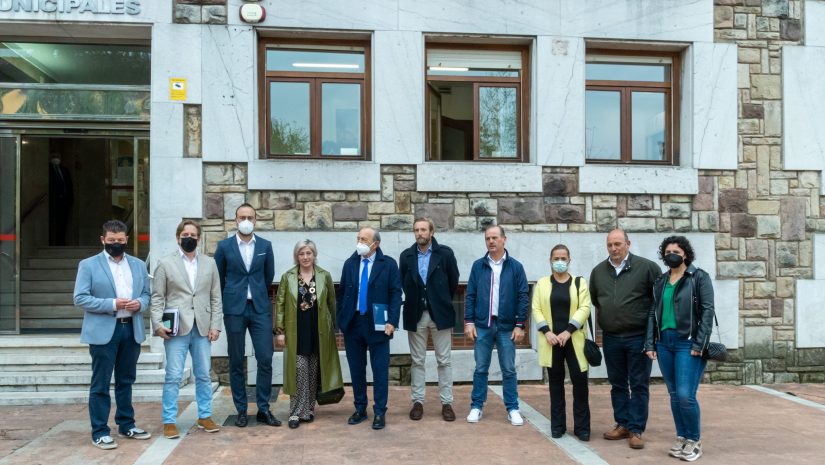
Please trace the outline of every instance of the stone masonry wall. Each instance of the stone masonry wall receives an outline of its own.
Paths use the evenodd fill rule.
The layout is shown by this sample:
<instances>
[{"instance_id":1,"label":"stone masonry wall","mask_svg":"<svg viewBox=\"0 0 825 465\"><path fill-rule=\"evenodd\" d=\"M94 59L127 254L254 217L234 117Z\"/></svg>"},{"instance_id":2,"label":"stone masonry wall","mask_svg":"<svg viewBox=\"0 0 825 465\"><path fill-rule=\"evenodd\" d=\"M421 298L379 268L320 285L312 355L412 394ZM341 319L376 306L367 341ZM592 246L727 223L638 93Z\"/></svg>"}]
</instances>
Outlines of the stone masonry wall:
<instances>
[{"instance_id":1,"label":"stone masonry wall","mask_svg":"<svg viewBox=\"0 0 825 465\"><path fill-rule=\"evenodd\" d=\"M825 382L825 350L794 348L795 279L813 277L812 233L825 233L825 202L820 196L820 173L788 171L782 169L782 45L802 43L803 2L783 0L715 0L715 41L738 43L739 121L739 161L737 171L701 170L698 195L588 195L578 193L578 168L544 167L542 194L480 193L432 193L416 192L416 166L382 166L381 192L333 192L247 191L246 163L204 163L205 202L204 223L208 253L234 226L234 209L245 200L258 208L258 229L355 231L362 226L374 226L386 230L410 230L415 216L430 216L439 230L477 231L493 221L513 231L605 232L620 226L629 232L713 232L716 237L717 278L740 280L740 338L744 348L730 351L731 359L723 364L709 363L705 381L738 383ZM409 377L399 358L394 365L394 383L404 382Z\"/></svg>"}]
</instances>

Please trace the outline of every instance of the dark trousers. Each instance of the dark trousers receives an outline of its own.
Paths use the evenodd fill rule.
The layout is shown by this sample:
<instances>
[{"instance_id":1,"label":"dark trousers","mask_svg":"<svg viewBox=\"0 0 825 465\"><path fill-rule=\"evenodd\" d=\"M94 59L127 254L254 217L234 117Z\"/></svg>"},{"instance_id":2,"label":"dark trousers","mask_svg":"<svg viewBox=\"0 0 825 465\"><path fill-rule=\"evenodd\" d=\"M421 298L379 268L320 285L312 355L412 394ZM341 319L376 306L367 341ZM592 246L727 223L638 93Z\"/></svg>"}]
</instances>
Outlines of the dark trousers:
<instances>
[{"instance_id":1,"label":"dark trousers","mask_svg":"<svg viewBox=\"0 0 825 465\"><path fill-rule=\"evenodd\" d=\"M643 351L644 335L632 336L620 336L603 333L603 352L609 381L611 385L611 398L614 415L614 420L617 425L625 427L633 433L644 433L648 416L649 384L652 362Z\"/></svg>"},{"instance_id":2,"label":"dark trousers","mask_svg":"<svg viewBox=\"0 0 825 465\"><path fill-rule=\"evenodd\" d=\"M374 342L374 328L372 316L369 312L362 316L356 315L344 335L345 349L351 376L355 410L360 411L365 410L368 404L366 371L367 361L367 351L369 351L373 380L374 415L384 415L387 409L388 390L389 340Z\"/></svg>"},{"instance_id":3,"label":"dark trousers","mask_svg":"<svg viewBox=\"0 0 825 465\"><path fill-rule=\"evenodd\" d=\"M247 301L243 315L224 315L224 321L226 332L229 359L230 383L234 405L238 412L246 412L248 404L244 369L245 347L245 336L248 329L251 338L257 363L256 392L256 401L259 412L268 411L272 388L272 359L273 355L272 316L271 312L255 313L253 302Z\"/></svg>"},{"instance_id":4,"label":"dark trousers","mask_svg":"<svg viewBox=\"0 0 825 465\"><path fill-rule=\"evenodd\" d=\"M547 368L549 383L551 410L551 428L553 432L566 432L566 406L564 381L565 373L564 365L566 361L573 389L573 400L574 434L590 434L590 421L588 375L587 371L581 371L571 340L564 347L554 346L552 350L552 367Z\"/></svg>"},{"instance_id":5,"label":"dark trousers","mask_svg":"<svg viewBox=\"0 0 825 465\"><path fill-rule=\"evenodd\" d=\"M115 420L120 433L125 433L135 426L134 411L132 404L132 386L136 379L136 367L140 352L140 345L135 341L132 323L123 323L117 322L111 339L107 344L97 345L91 344L89 349L92 360L92 375L89 394L89 411L92 430L92 439L96 441L99 437L110 435L110 430L108 422L111 406L110 389L110 381L114 371L116 410Z\"/></svg>"}]
</instances>

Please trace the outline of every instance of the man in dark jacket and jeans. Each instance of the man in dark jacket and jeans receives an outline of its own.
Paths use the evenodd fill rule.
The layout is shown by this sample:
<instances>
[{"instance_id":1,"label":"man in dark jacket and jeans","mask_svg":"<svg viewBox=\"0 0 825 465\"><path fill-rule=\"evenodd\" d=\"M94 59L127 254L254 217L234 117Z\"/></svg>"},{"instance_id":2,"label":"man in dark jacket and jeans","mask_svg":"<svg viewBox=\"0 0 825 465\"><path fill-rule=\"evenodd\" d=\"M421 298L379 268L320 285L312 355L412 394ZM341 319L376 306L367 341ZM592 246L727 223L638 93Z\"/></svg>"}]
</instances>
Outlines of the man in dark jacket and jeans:
<instances>
[{"instance_id":1,"label":"man in dark jacket and jeans","mask_svg":"<svg viewBox=\"0 0 825 465\"><path fill-rule=\"evenodd\" d=\"M411 396L413 405L409 415L412 420L420 420L423 415L423 406L425 395L425 365L428 337L431 333L438 369L439 392L442 408L442 416L445 421L454 421L451 360L452 329L455 325L455 313L452 300L458 284L459 272L453 250L438 243L434 237L434 223L428 218L419 218L414 221L413 229L416 243L401 253L399 263L402 286L405 296L403 318L404 329L408 332L411 360Z\"/></svg>"},{"instance_id":2,"label":"man in dark jacket and jeans","mask_svg":"<svg viewBox=\"0 0 825 465\"><path fill-rule=\"evenodd\" d=\"M642 257L629 253L630 241L624 230L614 229L607 238L608 259L598 264L592 271L590 277L590 292L592 301L597 309L597 317L599 325L603 331L603 351L609 381L611 385L611 398L616 426L604 434L604 438L610 440L627 439L630 448L639 449L645 447L641 436L645 429L648 416L649 384L652 362L643 352L648 313L652 304L653 285L662 270L655 263Z\"/></svg>"},{"instance_id":3,"label":"man in dark jacket and jeans","mask_svg":"<svg viewBox=\"0 0 825 465\"><path fill-rule=\"evenodd\" d=\"M483 407L487 396L488 372L494 344L497 349L502 378L503 398L511 425L518 426L524 424L519 409L515 360L516 344L522 340L529 307L529 293L526 275L522 265L510 256L505 248L506 236L502 227L493 224L485 229L485 242L489 253L473 263L467 286L465 305L465 335L475 341L474 352L476 366L473 377L472 402L467 421L475 424L481 419Z\"/></svg>"}]
</instances>

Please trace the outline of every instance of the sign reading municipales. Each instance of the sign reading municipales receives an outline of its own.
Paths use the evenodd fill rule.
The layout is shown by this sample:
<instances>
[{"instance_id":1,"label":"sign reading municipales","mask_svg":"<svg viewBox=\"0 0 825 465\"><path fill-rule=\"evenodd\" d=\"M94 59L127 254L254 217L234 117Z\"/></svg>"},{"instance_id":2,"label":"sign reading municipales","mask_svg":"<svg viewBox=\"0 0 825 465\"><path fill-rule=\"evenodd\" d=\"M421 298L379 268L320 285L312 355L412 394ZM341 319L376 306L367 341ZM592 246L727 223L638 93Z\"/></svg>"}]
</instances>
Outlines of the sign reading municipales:
<instances>
[{"instance_id":1,"label":"sign reading municipales","mask_svg":"<svg viewBox=\"0 0 825 465\"><path fill-rule=\"evenodd\" d=\"M186 101L186 79L178 78L170 78L170 100L177 101Z\"/></svg>"},{"instance_id":2,"label":"sign reading municipales","mask_svg":"<svg viewBox=\"0 0 825 465\"><path fill-rule=\"evenodd\" d=\"M141 0L0 0L0 12L15 12L38 13L36 12L63 14L87 13L94 14L118 14L137 15L141 13Z\"/></svg>"}]
</instances>

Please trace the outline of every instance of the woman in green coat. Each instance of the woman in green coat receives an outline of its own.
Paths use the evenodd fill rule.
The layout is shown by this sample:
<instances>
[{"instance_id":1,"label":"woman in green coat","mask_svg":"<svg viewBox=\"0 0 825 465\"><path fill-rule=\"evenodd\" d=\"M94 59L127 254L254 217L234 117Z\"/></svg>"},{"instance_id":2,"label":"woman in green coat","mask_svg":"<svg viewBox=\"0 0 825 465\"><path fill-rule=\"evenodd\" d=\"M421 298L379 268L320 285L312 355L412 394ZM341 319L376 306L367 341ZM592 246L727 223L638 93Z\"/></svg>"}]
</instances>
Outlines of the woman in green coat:
<instances>
[{"instance_id":1,"label":"woman in green coat","mask_svg":"<svg viewBox=\"0 0 825 465\"><path fill-rule=\"evenodd\" d=\"M317 254L316 244L309 240L302 240L295 245L294 252L295 266L282 275L277 295L275 328L277 345L281 347L285 345L283 373L283 391L290 396L290 415L288 422L289 428L297 428L301 422L313 421L317 393L341 388L343 384L334 328L336 303L334 286L330 273L315 265Z\"/></svg>"}]
</instances>

